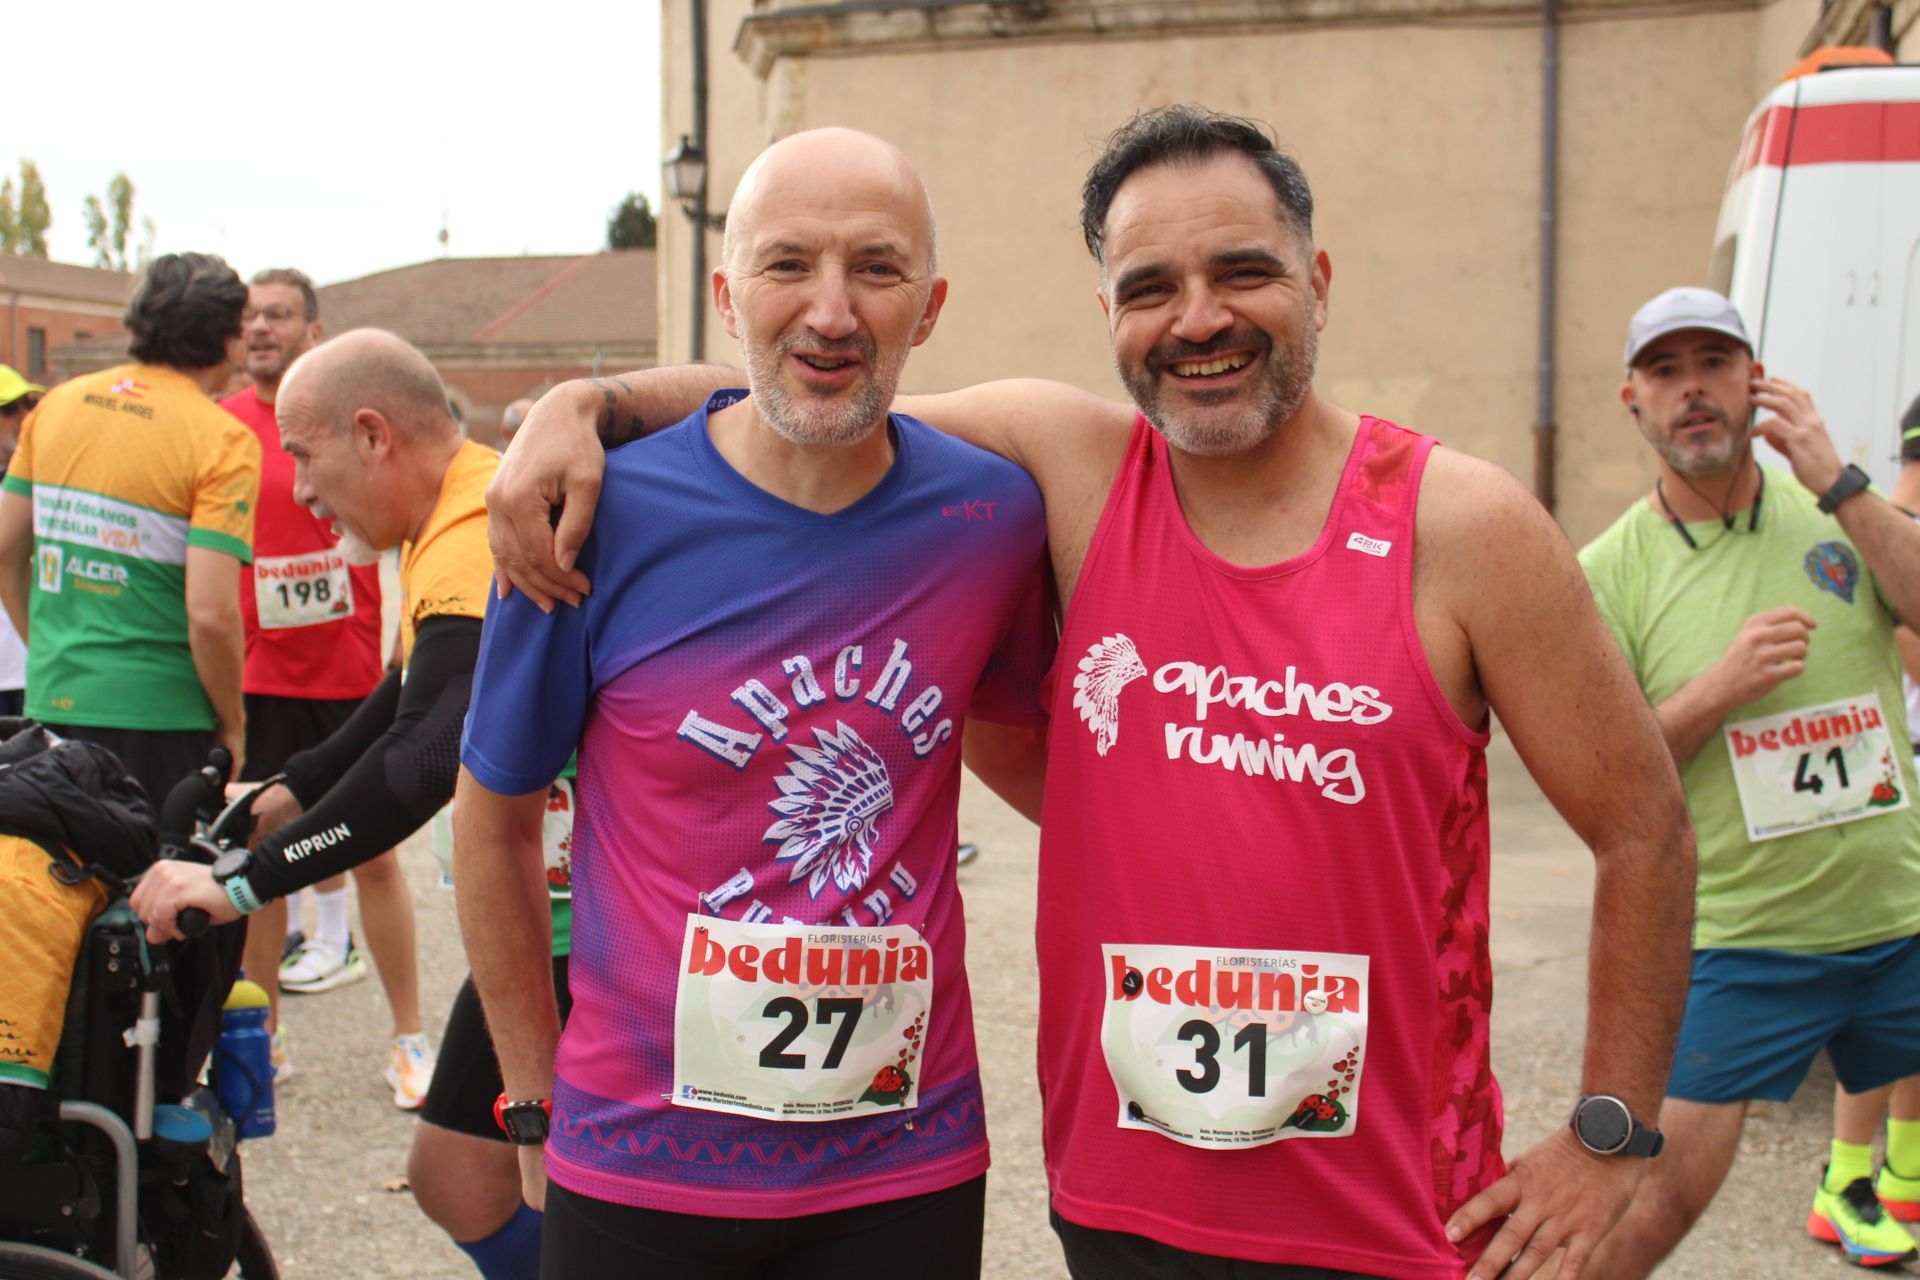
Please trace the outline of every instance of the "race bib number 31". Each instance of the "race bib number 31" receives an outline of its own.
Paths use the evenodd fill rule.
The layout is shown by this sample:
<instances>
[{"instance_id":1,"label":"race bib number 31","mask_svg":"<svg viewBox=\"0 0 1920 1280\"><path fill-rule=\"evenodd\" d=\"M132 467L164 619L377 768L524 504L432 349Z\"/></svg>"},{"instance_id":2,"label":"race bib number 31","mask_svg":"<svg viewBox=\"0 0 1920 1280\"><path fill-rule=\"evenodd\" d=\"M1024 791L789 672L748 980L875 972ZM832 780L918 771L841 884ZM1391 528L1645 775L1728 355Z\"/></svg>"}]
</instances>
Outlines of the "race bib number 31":
<instances>
[{"instance_id":1,"label":"race bib number 31","mask_svg":"<svg viewBox=\"0 0 1920 1280\"><path fill-rule=\"evenodd\" d=\"M1102 1049L1118 1093L1120 1128L1149 1130L1183 1144L1208 1149L1239 1149L1299 1137L1345 1137L1356 1128L1367 1017L1367 957L1329 953L1230 950L1176 946L1106 945Z\"/></svg>"},{"instance_id":2,"label":"race bib number 31","mask_svg":"<svg viewBox=\"0 0 1920 1280\"><path fill-rule=\"evenodd\" d=\"M297 555L255 558L253 568L257 613L262 630L305 627L350 617L354 611L348 568L342 556L334 550Z\"/></svg>"},{"instance_id":3,"label":"race bib number 31","mask_svg":"<svg viewBox=\"0 0 1920 1280\"><path fill-rule=\"evenodd\" d=\"M906 925L864 928L740 923L714 917L689 916L676 999L672 1104L783 1121L822 1121L915 1108L933 990L932 951L918 931Z\"/></svg>"},{"instance_id":4,"label":"race bib number 31","mask_svg":"<svg viewBox=\"0 0 1920 1280\"><path fill-rule=\"evenodd\" d=\"M1885 721L1877 691L1867 695L1726 725L1725 736L1749 838L1757 842L1815 828L1847 823L1910 807L1898 764L1894 739Z\"/></svg>"}]
</instances>

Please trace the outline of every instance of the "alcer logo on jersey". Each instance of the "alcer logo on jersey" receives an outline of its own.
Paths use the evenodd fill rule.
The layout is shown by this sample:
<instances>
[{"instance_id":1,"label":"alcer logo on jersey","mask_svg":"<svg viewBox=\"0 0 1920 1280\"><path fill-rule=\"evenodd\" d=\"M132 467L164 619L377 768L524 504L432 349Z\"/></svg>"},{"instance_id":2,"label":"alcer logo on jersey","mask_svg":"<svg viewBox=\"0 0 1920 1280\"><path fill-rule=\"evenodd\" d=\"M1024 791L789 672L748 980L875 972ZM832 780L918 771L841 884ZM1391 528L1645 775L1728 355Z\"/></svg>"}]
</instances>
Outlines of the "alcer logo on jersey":
<instances>
[{"instance_id":1,"label":"alcer logo on jersey","mask_svg":"<svg viewBox=\"0 0 1920 1280\"><path fill-rule=\"evenodd\" d=\"M1171 717L1163 724L1165 759L1221 768L1248 777L1309 784L1328 800L1347 805L1358 804L1367 793L1358 755L1354 747L1323 748L1291 727L1301 720L1368 727L1388 719L1394 711L1374 685L1336 681L1314 682L1302 677L1297 665L1287 665L1280 679L1235 673L1223 665L1174 660L1151 670L1129 637L1115 631L1090 645L1073 678L1073 705L1093 737L1096 752L1104 758L1119 739L1121 694L1134 682L1149 676L1153 692L1178 698L1175 714L1190 709L1192 724ZM1218 706L1289 726L1288 733L1219 733L1204 722Z\"/></svg>"},{"instance_id":2,"label":"alcer logo on jersey","mask_svg":"<svg viewBox=\"0 0 1920 1280\"><path fill-rule=\"evenodd\" d=\"M782 794L768 806L782 817L769 826L763 839L782 842L774 857L780 862L790 862L789 884L807 878L809 895L818 898L830 876L836 888L847 893L863 887L871 874L874 832L881 816L893 807L893 786L881 755L844 722L838 722L834 733L815 727L816 748L793 742L788 746L795 758L775 780Z\"/></svg>"}]
</instances>

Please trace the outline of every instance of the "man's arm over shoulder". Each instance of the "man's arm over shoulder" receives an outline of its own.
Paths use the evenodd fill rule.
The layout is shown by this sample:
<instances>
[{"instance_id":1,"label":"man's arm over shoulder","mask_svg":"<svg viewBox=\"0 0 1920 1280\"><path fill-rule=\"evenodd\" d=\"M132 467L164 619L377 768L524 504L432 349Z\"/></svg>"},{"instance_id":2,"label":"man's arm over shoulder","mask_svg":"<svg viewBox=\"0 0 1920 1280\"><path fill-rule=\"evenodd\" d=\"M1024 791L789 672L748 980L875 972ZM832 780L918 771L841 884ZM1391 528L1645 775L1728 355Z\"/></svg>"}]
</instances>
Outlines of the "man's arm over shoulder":
<instances>
[{"instance_id":1,"label":"man's arm over shoulder","mask_svg":"<svg viewBox=\"0 0 1920 1280\"><path fill-rule=\"evenodd\" d=\"M718 365L682 365L576 380L560 384L541 397L516 435L487 491L488 531L496 566L496 594L518 589L545 610L561 599L576 607L591 585L573 563L591 528L605 466L604 451L668 426L696 412L716 390L745 385L744 373Z\"/></svg>"},{"instance_id":2,"label":"man's arm over shoulder","mask_svg":"<svg viewBox=\"0 0 1920 1280\"><path fill-rule=\"evenodd\" d=\"M1681 1015L1689 965L1694 878L1693 839L1677 774L1654 717L1599 615L1571 549L1548 513L1509 475L1485 463L1439 454L1442 474L1422 492L1435 509L1422 523L1420 551L1468 642L1474 676L1541 791L1594 853L1597 875L1590 941L1587 1039L1581 1075L1582 1091L1614 1094L1648 1122L1657 1114ZM1449 1227L1457 1239L1503 1213L1511 1215L1473 1271L1487 1280L1511 1259L1523 1259L1509 1275L1528 1276L1562 1243L1574 1272L1624 1210L1641 1172L1638 1159L1592 1157L1563 1129L1516 1160L1507 1176L1464 1206Z\"/></svg>"}]
</instances>

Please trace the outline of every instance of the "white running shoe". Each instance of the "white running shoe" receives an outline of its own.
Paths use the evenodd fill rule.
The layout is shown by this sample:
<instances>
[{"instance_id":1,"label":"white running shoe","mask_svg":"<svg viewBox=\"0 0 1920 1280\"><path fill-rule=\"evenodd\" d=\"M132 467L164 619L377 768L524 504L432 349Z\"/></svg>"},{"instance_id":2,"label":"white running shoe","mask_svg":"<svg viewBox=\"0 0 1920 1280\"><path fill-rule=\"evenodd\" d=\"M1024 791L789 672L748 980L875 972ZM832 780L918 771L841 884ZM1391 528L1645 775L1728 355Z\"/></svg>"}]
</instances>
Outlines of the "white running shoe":
<instances>
[{"instance_id":1,"label":"white running shoe","mask_svg":"<svg viewBox=\"0 0 1920 1280\"><path fill-rule=\"evenodd\" d=\"M435 1053L424 1032L394 1038L390 1060L384 1074L385 1080L393 1090L393 1101L396 1108L408 1111L418 1111L425 1101L435 1066Z\"/></svg>"},{"instance_id":2,"label":"white running shoe","mask_svg":"<svg viewBox=\"0 0 1920 1280\"><path fill-rule=\"evenodd\" d=\"M282 991L297 994L313 994L328 991L363 980L367 975L366 961L350 939L347 950L343 956L331 946L319 940L312 941L281 964L279 972L279 984Z\"/></svg>"}]
</instances>

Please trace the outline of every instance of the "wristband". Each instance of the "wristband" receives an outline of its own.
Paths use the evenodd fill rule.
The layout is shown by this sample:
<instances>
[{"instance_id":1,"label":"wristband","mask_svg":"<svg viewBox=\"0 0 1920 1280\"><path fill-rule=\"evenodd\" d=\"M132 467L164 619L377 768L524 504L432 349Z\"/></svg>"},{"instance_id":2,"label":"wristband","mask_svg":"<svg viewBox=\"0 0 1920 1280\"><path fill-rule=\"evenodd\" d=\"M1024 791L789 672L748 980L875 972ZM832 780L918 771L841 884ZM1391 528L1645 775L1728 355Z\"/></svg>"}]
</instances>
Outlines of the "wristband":
<instances>
[{"instance_id":1,"label":"wristband","mask_svg":"<svg viewBox=\"0 0 1920 1280\"><path fill-rule=\"evenodd\" d=\"M264 908L265 902L257 896L244 875L235 875L222 882L222 887L230 902L243 917Z\"/></svg>"},{"instance_id":2,"label":"wristband","mask_svg":"<svg viewBox=\"0 0 1920 1280\"><path fill-rule=\"evenodd\" d=\"M1818 498L1817 507L1823 514L1832 515L1842 503L1867 489L1872 482L1867 473L1855 464L1849 463L1843 470L1833 486Z\"/></svg>"}]
</instances>

